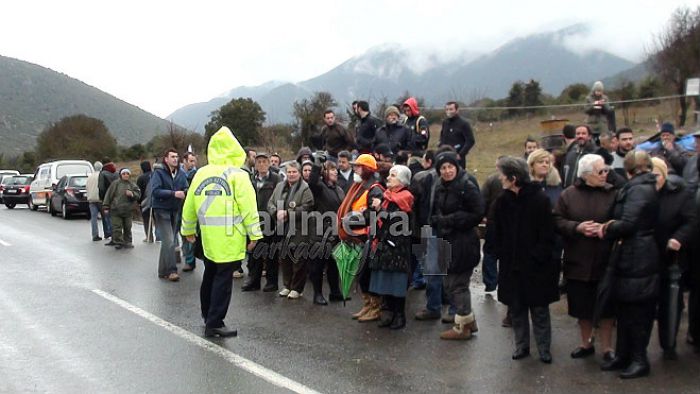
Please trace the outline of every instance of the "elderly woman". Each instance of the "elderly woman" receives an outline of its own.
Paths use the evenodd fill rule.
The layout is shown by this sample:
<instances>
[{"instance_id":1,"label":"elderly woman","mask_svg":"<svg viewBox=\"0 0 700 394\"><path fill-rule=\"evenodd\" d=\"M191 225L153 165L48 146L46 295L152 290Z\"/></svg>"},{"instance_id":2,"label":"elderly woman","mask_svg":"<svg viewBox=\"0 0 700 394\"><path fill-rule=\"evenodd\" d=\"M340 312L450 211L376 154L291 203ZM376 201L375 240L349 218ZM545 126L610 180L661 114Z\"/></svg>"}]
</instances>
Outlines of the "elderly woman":
<instances>
[{"instance_id":1,"label":"elderly woman","mask_svg":"<svg viewBox=\"0 0 700 394\"><path fill-rule=\"evenodd\" d=\"M515 361L530 355L530 319L531 317L541 362L552 363L552 357L550 352L551 338L551 325L549 305L559 299L558 284L559 266L552 258L552 245L554 237L554 228L551 203L540 187L531 183L527 164L524 160L512 157L502 157L497 164L500 179L504 192L494 203L495 239L495 250L500 262L499 275L498 299L509 307L510 315L515 336L515 351L512 356Z\"/></svg>"},{"instance_id":2,"label":"elderly woman","mask_svg":"<svg viewBox=\"0 0 700 394\"><path fill-rule=\"evenodd\" d=\"M555 205L562 191L562 182L558 171L552 166L552 157L551 153L543 149L537 149L528 156L527 161L530 173L531 181L534 184L540 186L549 199L553 207Z\"/></svg>"},{"instance_id":3,"label":"elderly woman","mask_svg":"<svg viewBox=\"0 0 700 394\"><path fill-rule=\"evenodd\" d=\"M307 273L307 257L296 252L299 247L308 246L308 240L302 229L302 212L307 212L311 210L314 204L314 199L308 184L301 179L301 166L295 162L289 162L286 169L286 180L277 184L268 203L268 212L276 222L277 233L284 238L280 252L279 260L283 275L284 288L279 292L279 297L287 297L291 299L298 299L302 294L305 286Z\"/></svg>"},{"instance_id":4,"label":"elderly woman","mask_svg":"<svg viewBox=\"0 0 700 394\"><path fill-rule=\"evenodd\" d=\"M569 315L578 319L582 344L571 353L571 358L584 358L595 354L595 349L589 341L593 331L592 321L598 285L607 265L611 243L597 237L597 231L600 225L610 220L610 212L616 193L612 186L605 181L609 171L600 155L588 154L580 158L577 175L577 181L563 192L555 207L555 224L564 241L564 256L563 273L567 283L567 296ZM608 307L600 323L600 332L598 336L601 340L604 354L604 361L610 361L613 356L612 342L613 314Z\"/></svg>"},{"instance_id":5,"label":"elderly woman","mask_svg":"<svg viewBox=\"0 0 700 394\"><path fill-rule=\"evenodd\" d=\"M649 375L650 369L646 350L651 334L659 290L659 253L654 233L659 217L659 203L656 188L656 180L652 172L652 163L648 153L641 151L634 151L627 154L624 160L624 167L630 181L618 192L612 212L612 219L598 229L598 236L607 240L615 241L614 254L611 264L615 264L613 291L613 297L617 307L617 340L615 357L601 366L601 370L608 371L624 369L619 377L627 379Z\"/></svg>"},{"instance_id":6,"label":"elderly woman","mask_svg":"<svg viewBox=\"0 0 700 394\"><path fill-rule=\"evenodd\" d=\"M466 173L459 165L459 156L454 152L442 152L436 158L436 168L440 177L435 182L430 211L430 223L437 233L437 237L449 243L451 251L447 269L447 276L444 280L445 292L456 309L453 328L442 333L440 338L447 340L463 340L470 339L473 333L477 331L477 324L472 310L469 286L473 270L480 260L480 244L476 229L484 215L484 201L477 187L469 179ZM445 259L440 255L439 260Z\"/></svg>"},{"instance_id":7,"label":"elderly woman","mask_svg":"<svg viewBox=\"0 0 700 394\"><path fill-rule=\"evenodd\" d=\"M669 303L670 274L674 271L680 275L681 270L687 268L688 262L687 252L693 236L694 229L697 225L695 206L693 196L688 190L683 179L676 175L669 174L667 164L661 159L656 157L652 159L653 168L652 172L656 178L656 188L659 194L659 221L655 233L660 253L661 287L657 313L659 341L664 352L664 359L676 359L676 340L683 304L683 296L682 291L678 291L678 297L674 302L679 306L675 313L675 321L671 327Z\"/></svg>"},{"instance_id":8,"label":"elderly woman","mask_svg":"<svg viewBox=\"0 0 700 394\"><path fill-rule=\"evenodd\" d=\"M406 325L405 308L405 299L407 291L410 268L411 246L410 225L408 218L412 210L413 196L408 189L412 173L408 167L401 165L391 167L387 181L387 187L381 200L377 198L372 199L371 207L375 212L379 212L379 226L376 237L372 246L373 253L369 263L371 271L370 291L383 296L387 311L379 323L379 327L388 327L392 329L401 329Z\"/></svg>"},{"instance_id":9,"label":"elderly woman","mask_svg":"<svg viewBox=\"0 0 700 394\"><path fill-rule=\"evenodd\" d=\"M339 285L339 274L337 266L331 256L327 252L339 242L333 228L336 223L334 218L345 196L341 187L337 185L338 173L336 164L330 160L318 165L313 165L309 180L309 185L315 200L313 211L318 214L317 219L322 221L322 225L316 224L316 228L320 228L323 232L316 234L315 242L319 242L321 247L316 249L321 254L313 256L309 276L314 289L314 304L321 305L328 305L323 295L322 288L324 269L327 273L327 281L330 288L330 301L342 301L343 297Z\"/></svg>"}]
</instances>

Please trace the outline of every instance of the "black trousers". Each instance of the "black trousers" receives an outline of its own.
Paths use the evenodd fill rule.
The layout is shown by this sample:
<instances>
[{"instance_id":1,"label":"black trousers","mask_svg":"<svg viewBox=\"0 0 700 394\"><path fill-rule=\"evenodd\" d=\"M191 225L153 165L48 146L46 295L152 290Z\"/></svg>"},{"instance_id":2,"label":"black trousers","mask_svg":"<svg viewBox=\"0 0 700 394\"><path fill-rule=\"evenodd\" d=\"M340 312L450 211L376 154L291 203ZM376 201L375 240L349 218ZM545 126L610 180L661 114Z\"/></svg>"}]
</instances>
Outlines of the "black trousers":
<instances>
[{"instance_id":1,"label":"black trousers","mask_svg":"<svg viewBox=\"0 0 700 394\"><path fill-rule=\"evenodd\" d=\"M657 301L653 300L637 303L630 303L618 302L617 309L617 334L616 355L624 360L647 363L647 349L649 342L653 325Z\"/></svg>"},{"instance_id":2,"label":"black trousers","mask_svg":"<svg viewBox=\"0 0 700 394\"><path fill-rule=\"evenodd\" d=\"M277 245L277 240L273 237L265 237L258 241L254 251L248 255L248 263L249 279L247 283L260 286L263 270L266 270L266 277L267 285L273 284L276 286L278 285L279 265L277 258L277 254L274 249Z\"/></svg>"},{"instance_id":3,"label":"black trousers","mask_svg":"<svg viewBox=\"0 0 700 394\"><path fill-rule=\"evenodd\" d=\"M330 290L330 294L336 296L342 296L339 283L339 274L337 266L333 258L315 258L311 263L309 269L309 278L312 283L315 293L322 293L323 274L325 269L327 275L327 281Z\"/></svg>"},{"instance_id":4,"label":"black trousers","mask_svg":"<svg viewBox=\"0 0 700 394\"><path fill-rule=\"evenodd\" d=\"M696 347L700 347L700 285L696 285L695 287L690 290L689 297L689 306L688 310L689 320L688 332L690 336L694 342Z\"/></svg>"},{"instance_id":5,"label":"black trousers","mask_svg":"<svg viewBox=\"0 0 700 394\"><path fill-rule=\"evenodd\" d=\"M202 316L205 321L206 328L219 328L224 326L224 322L229 306L231 297L233 281L234 262L226 263L214 263L205 257L204 262L205 269L200 290L200 296Z\"/></svg>"}]
</instances>

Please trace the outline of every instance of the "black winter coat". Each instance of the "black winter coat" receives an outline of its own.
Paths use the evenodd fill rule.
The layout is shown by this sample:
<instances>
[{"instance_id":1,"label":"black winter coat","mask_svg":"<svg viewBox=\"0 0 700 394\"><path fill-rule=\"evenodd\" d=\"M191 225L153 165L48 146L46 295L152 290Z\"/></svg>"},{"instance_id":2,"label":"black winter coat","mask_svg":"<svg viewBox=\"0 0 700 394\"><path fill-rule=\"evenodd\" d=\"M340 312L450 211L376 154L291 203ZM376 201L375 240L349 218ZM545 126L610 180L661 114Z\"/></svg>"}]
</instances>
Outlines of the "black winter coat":
<instances>
[{"instance_id":1,"label":"black winter coat","mask_svg":"<svg viewBox=\"0 0 700 394\"><path fill-rule=\"evenodd\" d=\"M410 130L400 124L396 123L397 124L386 124L377 130L374 146L381 144L385 144L389 146L393 153L398 153L399 151L412 150Z\"/></svg>"},{"instance_id":2,"label":"black winter coat","mask_svg":"<svg viewBox=\"0 0 700 394\"><path fill-rule=\"evenodd\" d=\"M431 226L435 229L438 237L450 243L451 247L451 255L448 264L448 274L470 272L480 262L480 243L476 228L484 216L484 202L478 188L469 180L464 171L460 169L455 179L450 182L444 182L441 178L435 179L430 221ZM439 260L443 260L441 255Z\"/></svg>"},{"instance_id":3,"label":"black winter coat","mask_svg":"<svg viewBox=\"0 0 700 394\"><path fill-rule=\"evenodd\" d=\"M323 216L323 233L317 235L320 240L328 231L328 236L332 236L332 229L334 222L333 217L336 217L336 214L345 196L344 190L337 185L330 185L324 181L321 175L321 167L314 164L308 183L314 197L314 211L320 214L328 214ZM331 241L335 241L335 236L332 238L327 238ZM317 230L311 229L315 232Z\"/></svg>"},{"instance_id":4,"label":"black winter coat","mask_svg":"<svg viewBox=\"0 0 700 394\"><path fill-rule=\"evenodd\" d=\"M660 267L663 273L668 266L673 262L674 256L666 248L669 239L674 238L682 244L679 256L679 262L685 271L687 269L688 257L687 253L692 243L697 222L694 199L683 180L675 175L669 174L664 186L659 192L659 221L655 233L661 257Z\"/></svg>"},{"instance_id":5,"label":"black winter coat","mask_svg":"<svg viewBox=\"0 0 700 394\"><path fill-rule=\"evenodd\" d=\"M252 183L256 193L257 209L260 215L262 215L269 216L267 210L269 201L277 184L281 181L281 177L279 174L269 171L268 176L259 188L256 177L253 176ZM274 226L276 222L275 218L273 217L269 220L269 224L266 223L262 216L261 217L261 223L263 234L266 236L271 236L274 232Z\"/></svg>"},{"instance_id":6,"label":"black winter coat","mask_svg":"<svg viewBox=\"0 0 700 394\"><path fill-rule=\"evenodd\" d=\"M381 125L381 121L369 114L364 118L359 120L356 130L356 142L358 150L362 153L372 153L375 143L375 138L377 130Z\"/></svg>"},{"instance_id":7,"label":"black winter coat","mask_svg":"<svg viewBox=\"0 0 700 394\"><path fill-rule=\"evenodd\" d=\"M475 144L475 140L472 129L468 121L458 115L451 118L447 118L443 122L440 136L439 145L449 145L453 147L457 150L460 157L464 158Z\"/></svg>"},{"instance_id":8,"label":"black winter coat","mask_svg":"<svg viewBox=\"0 0 700 394\"><path fill-rule=\"evenodd\" d=\"M608 224L605 233L605 239L617 241L621 240L622 244L617 247L615 266L615 296L618 301L629 303L648 301L654 300L658 296L659 280L659 251L654 235L654 230L657 226L659 215L659 202L657 192L655 188L655 176L650 173L637 174L621 189L616 197L612 215L613 221Z\"/></svg>"},{"instance_id":9,"label":"black winter coat","mask_svg":"<svg viewBox=\"0 0 700 394\"><path fill-rule=\"evenodd\" d=\"M406 217L410 217L410 215L400 215L401 211L396 203L390 201L386 211L389 216L383 222L377 233L377 246L369 261L369 266L371 270L378 270L392 272L400 272L409 273L411 266L412 241L410 234L404 234L400 233L394 234L389 230L395 227L401 228L400 222Z\"/></svg>"},{"instance_id":10,"label":"black winter coat","mask_svg":"<svg viewBox=\"0 0 700 394\"><path fill-rule=\"evenodd\" d=\"M592 140L582 146L575 142L570 145L566 153L560 173L562 181L562 187L566 188L572 185L577 178L578 162L583 155L588 154L595 153L596 147Z\"/></svg>"},{"instance_id":11,"label":"black winter coat","mask_svg":"<svg viewBox=\"0 0 700 394\"><path fill-rule=\"evenodd\" d=\"M495 249L499 261L498 290L498 300L507 305L511 305L516 298L529 307L541 307L557 301L559 297L558 285L560 265L552 258L552 250L554 239L554 224L551 205L549 199L536 184L525 184L517 194L506 189L494 203Z\"/></svg>"}]
</instances>

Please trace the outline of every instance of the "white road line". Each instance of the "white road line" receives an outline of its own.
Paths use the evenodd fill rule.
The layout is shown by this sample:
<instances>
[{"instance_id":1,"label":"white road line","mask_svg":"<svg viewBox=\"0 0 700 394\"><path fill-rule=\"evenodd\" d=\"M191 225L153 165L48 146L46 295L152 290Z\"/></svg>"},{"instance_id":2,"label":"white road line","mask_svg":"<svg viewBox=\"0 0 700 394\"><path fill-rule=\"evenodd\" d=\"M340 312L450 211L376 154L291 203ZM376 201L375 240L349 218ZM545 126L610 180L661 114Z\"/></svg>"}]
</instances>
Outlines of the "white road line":
<instances>
[{"instance_id":1,"label":"white road line","mask_svg":"<svg viewBox=\"0 0 700 394\"><path fill-rule=\"evenodd\" d=\"M13 246L11 244L7 242L2 240L1 238L0 241L0 245L7 247Z\"/></svg>"},{"instance_id":2,"label":"white road line","mask_svg":"<svg viewBox=\"0 0 700 394\"><path fill-rule=\"evenodd\" d=\"M228 361L232 364L274 385L297 393L310 394L321 394L312 389L249 360L180 327L166 321L123 300L115 296L98 289L93 289L92 292L151 322L169 331L179 337L193 344L210 351L220 356Z\"/></svg>"}]
</instances>

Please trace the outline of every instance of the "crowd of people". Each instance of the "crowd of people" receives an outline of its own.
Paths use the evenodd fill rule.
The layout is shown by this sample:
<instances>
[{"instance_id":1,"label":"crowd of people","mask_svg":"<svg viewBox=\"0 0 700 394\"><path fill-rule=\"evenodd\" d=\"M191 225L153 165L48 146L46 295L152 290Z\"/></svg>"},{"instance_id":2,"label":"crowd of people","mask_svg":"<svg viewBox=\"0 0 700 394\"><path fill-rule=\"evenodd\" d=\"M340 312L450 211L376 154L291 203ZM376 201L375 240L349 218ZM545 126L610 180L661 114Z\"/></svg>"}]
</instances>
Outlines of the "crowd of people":
<instances>
[{"instance_id":1,"label":"crowd of people","mask_svg":"<svg viewBox=\"0 0 700 394\"><path fill-rule=\"evenodd\" d=\"M314 305L325 305L350 299L343 290L346 274L333 257L337 248L352 247L362 251L359 269L351 273L360 290L363 306L351 318L395 330L407 326L406 297L409 288L426 289L426 307L415 314L415 321L439 319L453 326L439 335L443 340L467 340L478 330L469 288L474 270L480 263L486 292L498 291L498 300L509 307L502 325L514 328L514 361L530 356L530 324L541 362L552 363L550 304L559 301L562 290L567 293L568 314L579 322L581 344L570 353L573 359L595 355L594 338L599 340L604 370L619 370L622 378L646 376L650 369L646 354L654 319L658 320L660 341L666 359L676 359L676 339L683 303L683 288L690 288L688 343L700 348L698 240L698 162L696 152L687 152L676 144L673 124L661 125L659 147L651 152L636 150L633 129L566 125L562 131L566 146L556 150L541 149L535 138L525 140L523 156L500 156L496 163L497 171L480 186L465 164L475 141L469 122L460 116L458 103L447 102L437 150L428 149L430 130L413 97L400 105L388 107L382 122L371 114L366 100L352 103L357 118L352 132L337 122L331 109L324 114L324 127L311 138L318 151L302 147L295 160L283 162L278 155L243 148L226 126L213 135L208 145L208 164L198 170L196 156L187 152L180 163L178 151L168 150L152 170L149 162L142 163L143 173L134 184L129 169L116 170L112 162L99 163L87 184L92 213L101 212L105 238L116 248L132 247L130 206L141 206L147 242L160 241L158 277L174 282L178 280L178 243L185 261L184 271L195 270L197 258L205 263L200 297L207 336L234 336L237 332L224 324L234 278L242 278L244 261L249 272L241 291L277 292L279 296L295 301L305 293L307 279L312 283ZM591 114L611 118L603 98L591 101ZM99 241L97 214L92 215L93 240ZM329 291L328 300L323 292L325 276Z\"/></svg>"}]
</instances>

